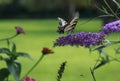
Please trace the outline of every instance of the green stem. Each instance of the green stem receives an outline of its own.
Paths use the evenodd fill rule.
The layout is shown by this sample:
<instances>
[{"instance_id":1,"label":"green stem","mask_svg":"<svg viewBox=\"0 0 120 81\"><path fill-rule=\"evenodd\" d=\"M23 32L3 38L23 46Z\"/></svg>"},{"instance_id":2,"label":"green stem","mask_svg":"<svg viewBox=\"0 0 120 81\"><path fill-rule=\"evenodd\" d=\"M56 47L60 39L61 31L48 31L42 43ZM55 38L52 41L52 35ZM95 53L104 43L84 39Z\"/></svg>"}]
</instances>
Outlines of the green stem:
<instances>
[{"instance_id":1,"label":"green stem","mask_svg":"<svg viewBox=\"0 0 120 81\"><path fill-rule=\"evenodd\" d=\"M0 41L9 40L17 36L19 34L16 34L8 38L0 39Z\"/></svg>"},{"instance_id":2,"label":"green stem","mask_svg":"<svg viewBox=\"0 0 120 81\"><path fill-rule=\"evenodd\" d=\"M101 54L99 54L98 58L93 68L93 71L95 69L98 62L99 62L99 58L101 57Z\"/></svg>"},{"instance_id":3,"label":"green stem","mask_svg":"<svg viewBox=\"0 0 120 81\"><path fill-rule=\"evenodd\" d=\"M28 75L30 74L35 67L39 64L42 59L43 59L44 55L42 53L42 55L38 60L28 71L24 76L21 81Z\"/></svg>"},{"instance_id":4,"label":"green stem","mask_svg":"<svg viewBox=\"0 0 120 81\"><path fill-rule=\"evenodd\" d=\"M120 60L109 55L109 57L110 57L114 60L120 63Z\"/></svg>"},{"instance_id":5,"label":"green stem","mask_svg":"<svg viewBox=\"0 0 120 81\"><path fill-rule=\"evenodd\" d=\"M94 73L96 66L99 61L99 59L101 56L101 54L99 54L98 58L92 70L90 67L90 71L94 81L96 81L96 79Z\"/></svg>"},{"instance_id":6,"label":"green stem","mask_svg":"<svg viewBox=\"0 0 120 81\"><path fill-rule=\"evenodd\" d=\"M108 1L104 0L105 3L110 10L113 15L118 19L120 19L114 12L110 6L107 2Z\"/></svg>"},{"instance_id":7,"label":"green stem","mask_svg":"<svg viewBox=\"0 0 120 81\"><path fill-rule=\"evenodd\" d=\"M94 70L90 68L90 71L94 81L96 81L95 75L94 74Z\"/></svg>"},{"instance_id":8,"label":"green stem","mask_svg":"<svg viewBox=\"0 0 120 81\"><path fill-rule=\"evenodd\" d=\"M120 43L120 41L109 41L113 44L117 44Z\"/></svg>"}]
</instances>

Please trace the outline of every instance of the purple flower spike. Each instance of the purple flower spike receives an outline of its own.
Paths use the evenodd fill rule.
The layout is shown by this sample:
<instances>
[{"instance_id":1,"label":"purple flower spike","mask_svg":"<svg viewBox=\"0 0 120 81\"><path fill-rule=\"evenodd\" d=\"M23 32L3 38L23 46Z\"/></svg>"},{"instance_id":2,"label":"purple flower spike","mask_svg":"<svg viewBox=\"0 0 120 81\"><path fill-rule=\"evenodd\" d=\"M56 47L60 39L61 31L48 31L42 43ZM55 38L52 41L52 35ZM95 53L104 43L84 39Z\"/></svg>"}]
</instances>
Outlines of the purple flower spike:
<instances>
[{"instance_id":1,"label":"purple flower spike","mask_svg":"<svg viewBox=\"0 0 120 81\"><path fill-rule=\"evenodd\" d=\"M60 37L57 39L56 40L54 44L54 46L63 46L67 45L76 46L80 46L89 47L92 46L90 45L95 46L103 44L103 40L104 40L106 35L105 34L100 32L101 33L94 33L96 32L92 33L78 32L79 33L68 35L69 36L64 36Z\"/></svg>"},{"instance_id":2,"label":"purple flower spike","mask_svg":"<svg viewBox=\"0 0 120 81\"><path fill-rule=\"evenodd\" d=\"M103 26L102 31L103 32L108 35L109 34L113 32L120 32L120 20L119 20L106 24L107 25Z\"/></svg>"},{"instance_id":3,"label":"purple flower spike","mask_svg":"<svg viewBox=\"0 0 120 81\"><path fill-rule=\"evenodd\" d=\"M20 26L16 26L15 28L17 32L17 34L25 34L25 32Z\"/></svg>"}]
</instances>

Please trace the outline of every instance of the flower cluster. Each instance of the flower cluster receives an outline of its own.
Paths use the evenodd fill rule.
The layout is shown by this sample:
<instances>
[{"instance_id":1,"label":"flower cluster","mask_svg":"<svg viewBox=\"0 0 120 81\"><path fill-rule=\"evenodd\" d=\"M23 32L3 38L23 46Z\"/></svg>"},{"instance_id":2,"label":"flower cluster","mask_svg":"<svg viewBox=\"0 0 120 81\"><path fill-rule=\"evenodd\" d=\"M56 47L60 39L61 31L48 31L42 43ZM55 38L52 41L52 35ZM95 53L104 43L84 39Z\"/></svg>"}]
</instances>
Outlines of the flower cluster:
<instances>
[{"instance_id":1,"label":"flower cluster","mask_svg":"<svg viewBox=\"0 0 120 81\"><path fill-rule=\"evenodd\" d=\"M57 39L56 40L54 44L54 46L63 46L68 45L75 46L79 46L80 45L81 46L90 47L91 45L96 46L97 45L101 45L102 44L105 37L105 34L100 32L100 33L93 32L95 33L93 33L79 32L78 33L69 35L68 36L64 36L60 37Z\"/></svg>"},{"instance_id":2,"label":"flower cluster","mask_svg":"<svg viewBox=\"0 0 120 81\"><path fill-rule=\"evenodd\" d=\"M120 32L120 20L116 20L118 21L111 22L102 27L102 32L103 32L107 35L113 32Z\"/></svg>"}]
</instances>

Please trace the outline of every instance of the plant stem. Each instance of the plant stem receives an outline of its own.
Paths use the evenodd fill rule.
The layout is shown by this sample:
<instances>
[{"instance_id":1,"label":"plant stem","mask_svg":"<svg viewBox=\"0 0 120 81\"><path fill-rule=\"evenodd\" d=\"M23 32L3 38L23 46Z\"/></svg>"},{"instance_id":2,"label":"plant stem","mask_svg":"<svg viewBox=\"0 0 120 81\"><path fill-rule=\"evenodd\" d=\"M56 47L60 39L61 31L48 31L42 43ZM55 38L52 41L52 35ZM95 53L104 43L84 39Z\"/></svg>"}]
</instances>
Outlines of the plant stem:
<instances>
[{"instance_id":1,"label":"plant stem","mask_svg":"<svg viewBox=\"0 0 120 81\"><path fill-rule=\"evenodd\" d=\"M39 64L42 59L43 59L44 55L42 53L42 55L38 60L28 71L23 77L21 81L28 75L30 74L35 67Z\"/></svg>"},{"instance_id":2,"label":"plant stem","mask_svg":"<svg viewBox=\"0 0 120 81\"><path fill-rule=\"evenodd\" d=\"M101 57L101 54L99 54L98 58L93 68L93 71L95 69L98 62L99 62L99 58Z\"/></svg>"},{"instance_id":3,"label":"plant stem","mask_svg":"<svg viewBox=\"0 0 120 81\"><path fill-rule=\"evenodd\" d=\"M99 61L99 59L101 55L99 54L98 58L92 70L90 67L90 71L94 81L96 81L96 79L94 73L96 66Z\"/></svg>"},{"instance_id":4,"label":"plant stem","mask_svg":"<svg viewBox=\"0 0 120 81\"><path fill-rule=\"evenodd\" d=\"M96 81L95 75L94 74L94 70L90 68L90 71L94 81Z\"/></svg>"},{"instance_id":5,"label":"plant stem","mask_svg":"<svg viewBox=\"0 0 120 81\"><path fill-rule=\"evenodd\" d=\"M120 43L120 41L109 41L113 44L117 44Z\"/></svg>"},{"instance_id":6,"label":"plant stem","mask_svg":"<svg viewBox=\"0 0 120 81\"><path fill-rule=\"evenodd\" d=\"M109 57L110 57L114 60L120 63L120 60L109 55Z\"/></svg>"},{"instance_id":7,"label":"plant stem","mask_svg":"<svg viewBox=\"0 0 120 81\"><path fill-rule=\"evenodd\" d=\"M7 38L1 39L0 40L0 41L9 40L17 36L19 34L16 34L12 36Z\"/></svg>"}]
</instances>

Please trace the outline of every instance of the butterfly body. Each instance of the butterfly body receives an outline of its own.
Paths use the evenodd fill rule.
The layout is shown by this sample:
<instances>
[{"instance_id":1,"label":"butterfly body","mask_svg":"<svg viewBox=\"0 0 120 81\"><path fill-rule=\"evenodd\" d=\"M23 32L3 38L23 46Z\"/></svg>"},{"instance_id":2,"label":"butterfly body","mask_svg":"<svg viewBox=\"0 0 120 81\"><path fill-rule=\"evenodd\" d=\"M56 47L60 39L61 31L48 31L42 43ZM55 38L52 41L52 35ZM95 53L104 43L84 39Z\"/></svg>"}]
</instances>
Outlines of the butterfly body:
<instances>
[{"instance_id":1,"label":"butterfly body","mask_svg":"<svg viewBox=\"0 0 120 81\"><path fill-rule=\"evenodd\" d=\"M69 33L73 32L74 29L76 25L79 18L79 14L77 12L74 17L69 23L63 19L59 17L58 16L58 20L61 22L59 22L59 26L57 32L60 34L64 34L65 32Z\"/></svg>"},{"instance_id":2,"label":"butterfly body","mask_svg":"<svg viewBox=\"0 0 120 81\"><path fill-rule=\"evenodd\" d=\"M66 24L66 25L58 27L57 33L58 32L60 34L62 34L66 32L65 29L65 27L69 25L70 24Z\"/></svg>"}]
</instances>

